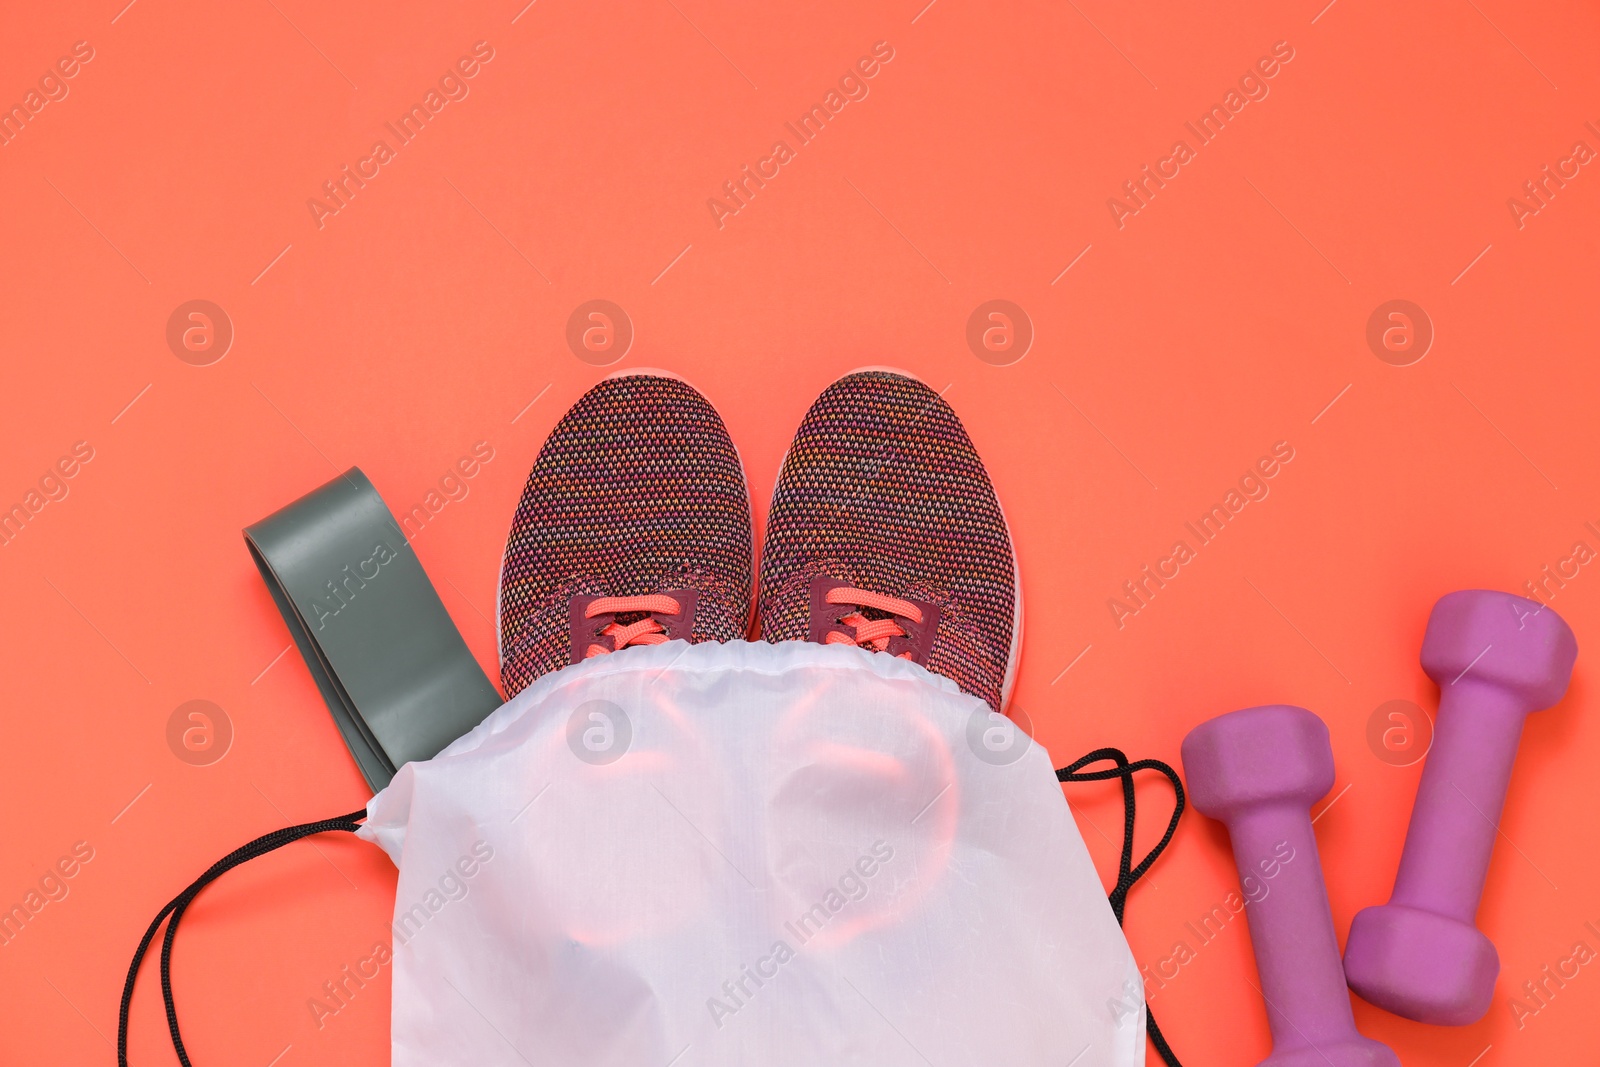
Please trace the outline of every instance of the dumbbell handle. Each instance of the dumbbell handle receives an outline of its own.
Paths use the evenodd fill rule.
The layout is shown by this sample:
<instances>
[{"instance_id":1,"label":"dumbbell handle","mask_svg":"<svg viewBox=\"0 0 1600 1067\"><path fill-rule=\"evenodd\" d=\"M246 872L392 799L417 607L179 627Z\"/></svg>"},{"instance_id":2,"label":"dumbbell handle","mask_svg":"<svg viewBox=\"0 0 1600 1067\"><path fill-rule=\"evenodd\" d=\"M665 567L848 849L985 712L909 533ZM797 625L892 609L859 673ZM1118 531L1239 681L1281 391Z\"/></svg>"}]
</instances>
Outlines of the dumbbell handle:
<instances>
[{"instance_id":1,"label":"dumbbell handle","mask_svg":"<svg viewBox=\"0 0 1600 1067\"><path fill-rule=\"evenodd\" d=\"M1263 803L1239 814L1227 823L1241 881L1250 876L1267 887L1266 895L1245 909L1276 1052L1352 1037L1355 1026L1316 843L1307 809L1295 801ZM1280 863L1276 876L1266 879L1259 864L1265 859L1275 858L1281 842L1293 847L1292 859Z\"/></svg>"},{"instance_id":2,"label":"dumbbell handle","mask_svg":"<svg viewBox=\"0 0 1600 1067\"><path fill-rule=\"evenodd\" d=\"M1427 756L1412 814L1391 902L1448 916L1471 925L1475 920L1525 719L1530 710L1517 694L1468 675L1443 685L1432 747Z\"/></svg>"}]
</instances>

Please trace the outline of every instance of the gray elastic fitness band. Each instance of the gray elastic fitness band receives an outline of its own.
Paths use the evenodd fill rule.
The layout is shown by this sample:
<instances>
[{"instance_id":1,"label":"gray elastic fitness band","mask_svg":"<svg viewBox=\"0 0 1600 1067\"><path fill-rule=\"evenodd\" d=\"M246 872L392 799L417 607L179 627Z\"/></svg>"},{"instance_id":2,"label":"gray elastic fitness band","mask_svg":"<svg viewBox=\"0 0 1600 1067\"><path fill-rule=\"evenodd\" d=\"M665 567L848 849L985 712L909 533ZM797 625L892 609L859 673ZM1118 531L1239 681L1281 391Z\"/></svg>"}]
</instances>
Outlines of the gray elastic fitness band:
<instances>
[{"instance_id":1,"label":"gray elastic fitness band","mask_svg":"<svg viewBox=\"0 0 1600 1067\"><path fill-rule=\"evenodd\" d=\"M404 762L431 758L504 702L466 646L392 514L360 468L352 469L243 531L250 552L367 783L376 791L385 787Z\"/></svg>"}]
</instances>

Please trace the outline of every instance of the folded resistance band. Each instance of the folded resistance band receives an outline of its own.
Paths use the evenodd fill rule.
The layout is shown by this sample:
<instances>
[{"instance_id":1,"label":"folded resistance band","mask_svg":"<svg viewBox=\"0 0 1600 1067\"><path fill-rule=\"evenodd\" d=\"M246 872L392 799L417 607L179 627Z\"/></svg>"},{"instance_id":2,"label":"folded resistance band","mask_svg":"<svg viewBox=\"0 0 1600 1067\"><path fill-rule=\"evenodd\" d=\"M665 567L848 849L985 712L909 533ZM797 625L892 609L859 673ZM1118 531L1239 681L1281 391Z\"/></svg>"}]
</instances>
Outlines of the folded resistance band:
<instances>
[{"instance_id":1,"label":"folded resistance band","mask_svg":"<svg viewBox=\"0 0 1600 1067\"><path fill-rule=\"evenodd\" d=\"M504 702L468 649L394 517L363 472L355 467L243 531L250 552L367 783L375 792L384 789L404 762L430 759Z\"/></svg>"}]
</instances>

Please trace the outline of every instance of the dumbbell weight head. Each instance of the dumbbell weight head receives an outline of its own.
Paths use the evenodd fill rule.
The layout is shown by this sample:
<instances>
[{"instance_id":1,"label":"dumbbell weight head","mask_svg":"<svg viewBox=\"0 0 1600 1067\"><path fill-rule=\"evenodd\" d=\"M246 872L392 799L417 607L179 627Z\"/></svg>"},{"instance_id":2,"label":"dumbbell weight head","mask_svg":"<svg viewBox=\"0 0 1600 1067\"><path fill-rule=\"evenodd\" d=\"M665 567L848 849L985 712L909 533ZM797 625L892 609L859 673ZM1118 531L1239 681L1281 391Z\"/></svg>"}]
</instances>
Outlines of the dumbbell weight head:
<instances>
[{"instance_id":1,"label":"dumbbell weight head","mask_svg":"<svg viewBox=\"0 0 1600 1067\"><path fill-rule=\"evenodd\" d=\"M1445 691L1464 679L1490 685L1514 695L1527 712L1547 708L1560 701L1567 689L1578 649L1571 629L1551 608L1508 593L1483 590L1464 590L1447 594L1436 603L1426 628L1420 657L1423 670Z\"/></svg>"},{"instance_id":2,"label":"dumbbell weight head","mask_svg":"<svg viewBox=\"0 0 1600 1067\"><path fill-rule=\"evenodd\" d=\"M1305 809L1332 789L1335 774L1328 729L1319 717L1299 707L1272 705L1241 710L1216 717L1195 728L1184 739L1181 750L1191 800L1196 809L1210 818L1229 823L1236 815L1270 802L1292 802Z\"/></svg>"},{"instance_id":3,"label":"dumbbell weight head","mask_svg":"<svg viewBox=\"0 0 1600 1067\"><path fill-rule=\"evenodd\" d=\"M1345 965L1348 984L1362 998L1402 1017L1437 1025L1467 1025L1483 1017L1489 1009L1500 965L1496 948L1490 940L1469 921L1393 903L1363 909L1354 917L1347 943Z\"/></svg>"}]
</instances>

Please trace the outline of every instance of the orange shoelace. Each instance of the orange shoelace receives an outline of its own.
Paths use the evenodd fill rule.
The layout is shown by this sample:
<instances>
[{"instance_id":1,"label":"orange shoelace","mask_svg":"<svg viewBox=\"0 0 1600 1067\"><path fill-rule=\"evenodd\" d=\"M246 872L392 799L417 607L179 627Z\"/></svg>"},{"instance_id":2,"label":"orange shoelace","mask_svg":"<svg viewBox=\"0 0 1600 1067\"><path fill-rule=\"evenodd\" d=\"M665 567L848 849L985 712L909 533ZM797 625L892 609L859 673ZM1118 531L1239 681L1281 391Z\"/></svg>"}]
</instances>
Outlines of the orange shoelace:
<instances>
[{"instance_id":1,"label":"orange shoelace","mask_svg":"<svg viewBox=\"0 0 1600 1067\"><path fill-rule=\"evenodd\" d=\"M891 638L909 636L892 618L872 620L857 612L841 617L838 621L853 628L855 632L854 636L831 630L824 641L828 644L849 644L882 652L886 650ZM826 595L826 602L835 605L853 605L885 612L921 623L923 619L922 611L912 602L861 589L841 586L830 590ZM899 658L912 659L914 654L908 651L901 654Z\"/></svg>"},{"instance_id":2,"label":"orange shoelace","mask_svg":"<svg viewBox=\"0 0 1600 1067\"><path fill-rule=\"evenodd\" d=\"M654 617L647 617L626 625L613 622L600 631L600 635L611 637L615 645L609 649L598 643L590 643L585 654L585 659L621 650L632 645L666 644L665 628ZM589 604L585 611L586 618L635 612L645 612L673 616L680 614L681 606L674 597L656 594L639 596L599 598Z\"/></svg>"}]
</instances>

